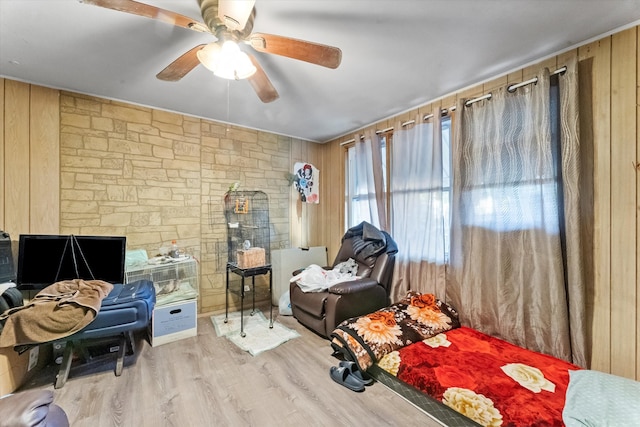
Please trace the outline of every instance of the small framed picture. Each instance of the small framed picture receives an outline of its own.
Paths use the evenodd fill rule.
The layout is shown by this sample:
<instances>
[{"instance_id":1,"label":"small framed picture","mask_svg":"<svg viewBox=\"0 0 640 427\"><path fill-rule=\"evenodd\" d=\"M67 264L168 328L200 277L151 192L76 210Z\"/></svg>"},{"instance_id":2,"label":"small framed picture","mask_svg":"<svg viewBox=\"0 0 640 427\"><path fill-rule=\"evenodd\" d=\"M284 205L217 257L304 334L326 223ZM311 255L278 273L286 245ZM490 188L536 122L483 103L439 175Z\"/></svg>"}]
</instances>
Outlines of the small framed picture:
<instances>
[{"instance_id":1,"label":"small framed picture","mask_svg":"<svg viewBox=\"0 0 640 427\"><path fill-rule=\"evenodd\" d=\"M236 199L235 204L234 213L240 214L244 214L248 213L249 205L249 200L245 198L238 198L240 199Z\"/></svg>"}]
</instances>

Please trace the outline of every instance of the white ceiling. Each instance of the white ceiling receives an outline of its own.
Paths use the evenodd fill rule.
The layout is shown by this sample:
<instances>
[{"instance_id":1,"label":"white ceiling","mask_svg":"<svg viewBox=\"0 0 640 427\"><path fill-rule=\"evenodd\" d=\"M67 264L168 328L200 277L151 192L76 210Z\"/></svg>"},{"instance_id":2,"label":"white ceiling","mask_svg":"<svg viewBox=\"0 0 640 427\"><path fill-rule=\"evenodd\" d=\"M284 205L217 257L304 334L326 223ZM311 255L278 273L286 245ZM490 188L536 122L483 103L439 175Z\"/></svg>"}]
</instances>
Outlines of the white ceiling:
<instances>
[{"instance_id":1,"label":"white ceiling","mask_svg":"<svg viewBox=\"0 0 640 427\"><path fill-rule=\"evenodd\" d=\"M154 76L181 54L198 44L216 40L209 34L199 33L147 18L81 3L77 0L0 0L0 76L41 85L114 99L314 141L323 142L423 104L460 89L505 73L640 20L640 0L257 0L254 31L281 35L336 46L342 50L342 64L334 70L278 56L253 52L281 96L269 105L260 101L247 81L229 81L213 76L204 66L198 66L179 82L160 81ZM197 0L141 0L149 4L201 20Z\"/></svg>"}]
</instances>

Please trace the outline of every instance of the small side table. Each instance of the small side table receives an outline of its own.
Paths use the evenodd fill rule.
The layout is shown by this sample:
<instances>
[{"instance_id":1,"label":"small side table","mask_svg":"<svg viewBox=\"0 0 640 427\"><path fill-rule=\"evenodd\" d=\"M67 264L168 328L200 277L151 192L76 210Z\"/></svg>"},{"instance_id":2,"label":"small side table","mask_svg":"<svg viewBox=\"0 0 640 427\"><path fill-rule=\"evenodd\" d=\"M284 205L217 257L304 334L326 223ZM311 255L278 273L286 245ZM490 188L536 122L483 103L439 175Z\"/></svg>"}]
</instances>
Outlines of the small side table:
<instances>
[{"instance_id":1,"label":"small side table","mask_svg":"<svg viewBox=\"0 0 640 427\"><path fill-rule=\"evenodd\" d=\"M245 337L243 315L245 292L245 277L251 277L252 281L250 293L252 293L252 310L250 314L252 316L255 312L255 276L269 274L269 328L273 328L272 303L271 305L272 293L272 269L271 265L267 265L243 269L238 267L238 265L234 263L227 263L226 274L225 312L225 316L224 323L228 323L229 291L233 292L239 295L241 299L240 314L241 327L240 332L241 337ZM241 284L239 292L235 291L230 288L229 276L230 272L239 275L241 278Z\"/></svg>"}]
</instances>

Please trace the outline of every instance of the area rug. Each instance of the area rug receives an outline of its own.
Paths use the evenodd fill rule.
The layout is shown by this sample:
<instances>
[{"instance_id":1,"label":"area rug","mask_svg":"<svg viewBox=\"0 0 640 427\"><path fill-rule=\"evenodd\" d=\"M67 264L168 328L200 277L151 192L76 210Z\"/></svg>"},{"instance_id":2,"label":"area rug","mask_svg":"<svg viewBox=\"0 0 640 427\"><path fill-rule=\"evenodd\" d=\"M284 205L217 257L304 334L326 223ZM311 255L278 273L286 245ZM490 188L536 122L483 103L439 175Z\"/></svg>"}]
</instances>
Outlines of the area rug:
<instances>
[{"instance_id":1,"label":"area rug","mask_svg":"<svg viewBox=\"0 0 640 427\"><path fill-rule=\"evenodd\" d=\"M252 316L249 311L245 311L244 318L244 327L245 337L241 337L240 332L240 312L235 312L229 313L227 323L224 324L225 314L210 316L218 336L224 336L241 349L255 356L265 351L270 350L292 339L300 336L297 332L284 326L276 321L273 322L273 328L269 328L269 321L260 310L256 310Z\"/></svg>"}]
</instances>

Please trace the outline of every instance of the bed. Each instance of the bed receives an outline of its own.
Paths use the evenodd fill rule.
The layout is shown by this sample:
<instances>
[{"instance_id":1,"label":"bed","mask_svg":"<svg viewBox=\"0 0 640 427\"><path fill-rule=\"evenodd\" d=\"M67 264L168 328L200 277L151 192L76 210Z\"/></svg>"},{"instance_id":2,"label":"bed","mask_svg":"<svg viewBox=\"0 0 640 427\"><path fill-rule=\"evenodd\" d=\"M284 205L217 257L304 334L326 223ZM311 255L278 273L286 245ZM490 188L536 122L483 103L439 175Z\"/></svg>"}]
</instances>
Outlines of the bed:
<instances>
[{"instance_id":1,"label":"bed","mask_svg":"<svg viewBox=\"0 0 640 427\"><path fill-rule=\"evenodd\" d=\"M479 423L488 426L561 426L566 392L569 381L569 372L580 368L574 365L547 355L532 352L466 327L460 327L399 349L384 356L377 364L381 369Z\"/></svg>"},{"instance_id":2,"label":"bed","mask_svg":"<svg viewBox=\"0 0 640 427\"><path fill-rule=\"evenodd\" d=\"M622 378L583 369L564 360L518 347L505 341L459 324L456 310L431 295L410 292L402 301L370 314L345 321L332 333L332 347L357 363L358 367L421 408L433 418L448 426L469 425L500 426L544 426L583 425L627 425L611 423L613 414L631 410L633 418L624 418L628 420L640 420L640 383ZM620 406L621 410L595 409L610 401ZM608 381L616 382L612 387L603 385ZM586 392L602 394L599 396L586 396ZM620 380L627 388L621 391Z\"/></svg>"}]
</instances>

